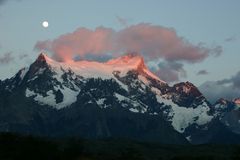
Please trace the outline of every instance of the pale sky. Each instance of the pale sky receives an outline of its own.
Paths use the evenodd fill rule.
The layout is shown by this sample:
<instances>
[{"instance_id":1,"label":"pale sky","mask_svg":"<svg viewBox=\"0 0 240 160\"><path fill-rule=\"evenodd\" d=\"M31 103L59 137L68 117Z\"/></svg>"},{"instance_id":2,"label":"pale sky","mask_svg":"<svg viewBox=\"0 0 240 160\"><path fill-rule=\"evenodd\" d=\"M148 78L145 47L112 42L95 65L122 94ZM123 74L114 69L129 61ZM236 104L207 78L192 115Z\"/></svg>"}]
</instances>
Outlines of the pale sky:
<instances>
[{"instance_id":1,"label":"pale sky","mask_svg":"<svg viewBox=\"0 0 240 160\"><path fill-rule=\"evenodd\" d=\"M196 85L200 85L207 81L215 81L229 78L237 73L240 69L240 23L239 19L240 11L240 0L181 0L123 0L119 1L107 0L70 0L66 1L58 0L0 0L0 79L8 78L14 75L19 69L32 63L37 56L39 52L33 49L37 41L52 40L64 34L73 32L77 29L82 27L94 30L96 28L100 26L111 28L116 32L123 29L128 26L144 23L149 23L153 25L174 29L179 37L182 37L193 45L197 45L201 43L210 48L217 46L221 46L223 51L219 57L210 56L198 63L190 63L180 62L184 65L183 67L187 74L185 78L181 76L180 81L190 81ZM41 23L46 20L50 23L48 28L43 28ZM3 61L8 58L8 61Z\"/></svg>"}]
</instances>

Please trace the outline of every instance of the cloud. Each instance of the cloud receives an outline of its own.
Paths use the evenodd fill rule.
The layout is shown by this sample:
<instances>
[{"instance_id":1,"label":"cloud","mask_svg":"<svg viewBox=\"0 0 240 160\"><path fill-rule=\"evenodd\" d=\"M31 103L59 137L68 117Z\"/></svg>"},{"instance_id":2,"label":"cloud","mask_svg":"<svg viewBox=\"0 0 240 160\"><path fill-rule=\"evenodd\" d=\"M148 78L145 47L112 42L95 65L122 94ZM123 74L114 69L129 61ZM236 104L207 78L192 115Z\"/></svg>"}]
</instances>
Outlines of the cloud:
<instances>
[{"instance_id":1,"label":"cloud","mask_svg":"<svg viewBox=\"0 0 240 160\"><path fill-rule=\"evenodd\" d=\"M117 20L121 25L125 27L128 26L128 20L124 18L117 16L116 15Z\"/></svg>"},{"instance_id":2,"label":"cloud","mask_svg":"<svg viewBox=\"0 0 240 160\"><path fill-rule=\"evenodd\" d=\"M12 52L8 52L6 53L1 56L0 57L0 64L4 65L7 64L8 64L14 60L14 57L12 56Z\"/></svg>"},{"instance_id":3,"label":"cloud","mask_svg":"<svg viewBox=\"0 0 240 160\"><path fill-rule=\"evenodd\" d=\"M72 60L75 56L79 59L86 59L90 58L103 60L109 57L116 57L129 52L137 52L143 56L147 62L156 61L165 61L165 64L161 64L153 70L168 82L178 81L182 74L186 74L186 72L183 68L183 63L197 63L201 62L210 56L218 57L222 52L222 46L208 47L203 43L196 45L192 44L184 38L179 36L174 29L146 23L141 23L139 24L129 26L117 31L111 28L102 27L98 27L94 30L81 27L71 33L64 34L52 40L38 41L35 46L36 50L51 52L56 60L63 61ZM118 18L119 20L125 23L124 19ZM182 65L175 69L174 65Z\"/></svg>"},{"instance_id":4,"label":"cloud","mask_svg":"<svg viewBox=\"0 0 240 160\"><path fill-rule=\"evenodd\" d=\"M238 72L237 73L237 74L228 79L226 79L218 81L216 82L220 85L230 85L234 88L240 89L240 71Z\"/></svg>"},{"instance_id":5,"label":"cloud","mask_svg":"<svg viewBox=\"0 0 240 160\"><path fill-rule=\"evenodd\" d=\"M235 75L228 79L224 79L219 81L209 81L202 84L199 88L202 93L213 103L215 103L217 99L224 98L230 100L234 99L235 98L240 97L240 71Z\"/></svg>"},{"instance_id":6,"label":"cloud","mask_svg":"<svg viewBox=\"0 0 240 160\"><path fill-rule=\"evenodd\" d=\"M20 54L19 57L20 60L24 59L29 57L29 55L27 54Z\"/></svg>"},{"instance_id":7,"label":"cloud","mask_svg":"<svg viewBox=\"0 0 240 160\"><path fill-rule=\"evenodd\" d=\"M110 28L100 27L96 28L95 30L91 30L86 28L80 28L75 31L74 32L62 35L57 38L53 40L40 41L35 45L35 49L40 50L44 50L52 52L58 59L66 60L71 59L75 55L80 55L82 58L88 54L99 55L103 55L107 53L112 53L114 57L120 54L128 52L137 52L143 55L147 60L160 59L164 59L168 61L181 61L189 63L194 63L201 62L210 55L219 55L222 51L220 46L213 48L208 48L202 45L194 45L189 42L183 38L178 36L173 29L160 26L143 23L135 25L125 28L119 31L116 31Z\"/></svg>"},{"instance_id":8,"label":"cloud","mask_svg":"<svg viewBox=\"0 0 240 160\"><path fill-rule=\"evenodd\" d=\"M197 72L197 75L206 75L210 73L206 70L201 70Z\"/></svg>"},{"instance_id":9,"label":"cloud","mask_svg":"<svg viewBox=\"0 0 240 160\"><path fill-rule=\"evenodd\" d=\"M35 47L37 49L42 50L46 50L52 52L54 57L58 60L66 61L73 58L75 55L79 55L79 56L84 58L85 56L89 54L96 55L103 55L109 52L113 51L113 44L112 40L114 32L112 29L105 28L101 27L99 27L94 31L84 28L80 28L75 31L72 33L67 34L63 35L52 41L49 40L45 41L38 42Z\"/></svg>"},{"instance_id":10,"label":"cloud","mask_svg":"<svg viewBox=\"0 0 240 160\"><path fill-rule=\"evenodd\" d=\"M175 62L161 62L159 63L157 68L152 68L152 71L157 75L163 80L167 82L174 82L179 81L179 78L182 77L186 77L186 72L183 67L183 64Z\"/></svg>"},{"instance_id":11,"label":"cloud","mask_svg":"<svg viewBox=\"0 0 240 160\"><path fill-rule=\"evenodd\" d=\"M216 46L208 50L209 53L216 57L218 57L222 54L223 50L222 46Z\"/></svg>"},{"instance_id":12,"label":"cloud","mask_svg":"<svg viewBox=\"0 0 240 160\"><path fill-rule=\"evenodd\" d=\"M234 42L238 39L234 36L230 37L229 37L224 40L226 42Z\"/></svg>"}]
</instances>

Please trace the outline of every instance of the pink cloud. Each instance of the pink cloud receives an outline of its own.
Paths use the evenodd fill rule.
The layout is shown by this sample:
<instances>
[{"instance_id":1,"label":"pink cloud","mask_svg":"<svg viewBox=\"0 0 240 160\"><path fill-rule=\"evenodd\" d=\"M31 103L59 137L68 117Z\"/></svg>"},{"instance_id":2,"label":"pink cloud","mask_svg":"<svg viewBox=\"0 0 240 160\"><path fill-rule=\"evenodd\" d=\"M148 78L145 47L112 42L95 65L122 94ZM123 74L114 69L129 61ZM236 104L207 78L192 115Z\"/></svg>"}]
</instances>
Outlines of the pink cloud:
<instances>
[{"instance_id":1,"label":"pink cloud","mask_svg":"<svg viewBox=\"0 0 240 160\"><path fill-rule=\"evenodd\" d=\"M178 81L186 72L183 67L183 63L197 63L202 61L211 55L215 57L219 56L222 52L222 46L217 46L212 48L206 47L205 43L199 43L197 46L191 43L182 37L179 36L174 29L145 23L140 23L142 24L133 25L118 31L110 28L103 27L99 27L94 30L83 28L78 28L76 31L62 35L53 40L40 41L35 44L35 49L51 52L56 60L65 61L71 60L75 57L86 58L93 57L95 60L101 57L116 57L129 52L137 52L143 56L147 62L152 61L165 61L166 63L154 69L155 73L157 74L165 80L169 82Z\"/></svg>"},{"instance_id":2,"label":"pink cloud","mask_svg":"<svg viewBox=\"0 0 240 160\"><path fill-rule=\"evenodd\" d=\"M37 49L50 51L54 53L54 57L58 59L65 60L72 59L72 56L77 55L86 56L84 55L91 54L89 53L98 55L103 54L112 50L111 47L111 40L110 42L113 32L113 30L101 27L99 27L94 31L84 28L80 28L75 31L75 32L63 35L52 41L46 40L48 41L42 41L37 43L36 46Z\"/></svg>"},{"instance_id":3,"label":"pink cloud","mask_svg":"<svg viewBox=\"0 0 240 160\"><path fill-rule=\"evenodd\" d=\"M128 52L137 52L143 55L147 60L158 59L164 59L168 61L184 61L190 63L194 63L199 62L203 60L211 54L221 54L221 48L213 48L213 49L205 47L202 45L194 45L189 42L183 38L178 36L175 30L168 28L160 26L143 23L141 24L134 25L125 28L119 31L116 31L110 28L100 27L96 28L95 30L91 30L86 28L80 28L75 31L71 33L65 34L53 40L49 40L37 42L35 48L39 50L44 50L52 52L56 58L63 60L71 59L75 55L80 55L82 58L89 54L96 55L104 55L111 52L115 56Z\"/></svg>"}]
</instances>

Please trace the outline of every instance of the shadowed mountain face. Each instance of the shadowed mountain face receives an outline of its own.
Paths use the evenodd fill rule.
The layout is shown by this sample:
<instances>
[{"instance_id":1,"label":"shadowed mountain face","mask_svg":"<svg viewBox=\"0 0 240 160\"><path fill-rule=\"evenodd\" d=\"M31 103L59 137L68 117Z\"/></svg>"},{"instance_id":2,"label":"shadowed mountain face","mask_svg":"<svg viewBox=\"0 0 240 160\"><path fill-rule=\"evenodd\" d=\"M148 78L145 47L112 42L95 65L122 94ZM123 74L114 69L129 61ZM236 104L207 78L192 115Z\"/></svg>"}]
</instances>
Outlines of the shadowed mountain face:
<instances>
[{"instance_id":1,"label":"shadowed mountain face","mask_svg":"<svg viewBox=\"0 0 240 160\"><path fill-rule=\"evenodd\" d=\"M194 144L205 143L213 141L217 143L234 143L239 131L239 110L236 102L230 102L220 108L219 102L212 106L195 86L189 82L183 82L170 86L149 71L144 62L143 58L137 55L128 55L114 59L104 63L84 61L61 63L53 60L44 54L40 54L36 61L28 68L21 69L14 77L0 82L0 131L5 132L15 132L45 136L59 137L72 136L94 139L111 137L116 138L127 138L144 141L150 141L171 144L185 144L189 142ZM220 138L219 133L225 133L226 137L233 137L235 138L225 139Z\"/></svg>"}]
</instances>

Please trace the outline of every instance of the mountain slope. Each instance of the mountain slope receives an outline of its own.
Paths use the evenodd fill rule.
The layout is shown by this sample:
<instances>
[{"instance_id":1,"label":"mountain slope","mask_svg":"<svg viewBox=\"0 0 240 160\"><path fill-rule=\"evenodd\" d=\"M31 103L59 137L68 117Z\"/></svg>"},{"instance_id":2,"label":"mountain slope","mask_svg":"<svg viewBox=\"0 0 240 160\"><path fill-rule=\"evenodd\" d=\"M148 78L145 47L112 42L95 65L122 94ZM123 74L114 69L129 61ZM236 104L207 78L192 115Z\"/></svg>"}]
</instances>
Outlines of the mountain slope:
<instances>
[{"instance_id":1,"label":"mountain slope","mask_svg":"<svg viewBox=\"0 0 240 160\"><path fill-rule=\"evenodd\" d=\"M214 105L215 113L218 118L219 116L219 119L226 128L228 128L235 133L240 134L240 114L239 99L236 99L232 101L230 101L223 99L219 99Z\"/></svg>"},{"instance_id":2,"label":"mountain slope","mask_svg":"<svg viewBox=\"0 0 240 160\"><path fill-rule=\"evenodd\" d=\"M122 137L148 141L158 141L164 143L186 143L185 137L192 143L206 143L211 139L215 132L213 124L218 123L218 118L216 110L199 91L194 85L189 82L183 82L170 86L152 73L147 68L142 57L138 55L129 54L109 61L104 63L89 61L69 61L64 63L55 61L44 54L40 54L36 61L28 68L21 69L13 78L1 82L0 101L0 131L13 131L40 135L55 136L77 136L90 138Z\"/></svg>"}]
</instances>

